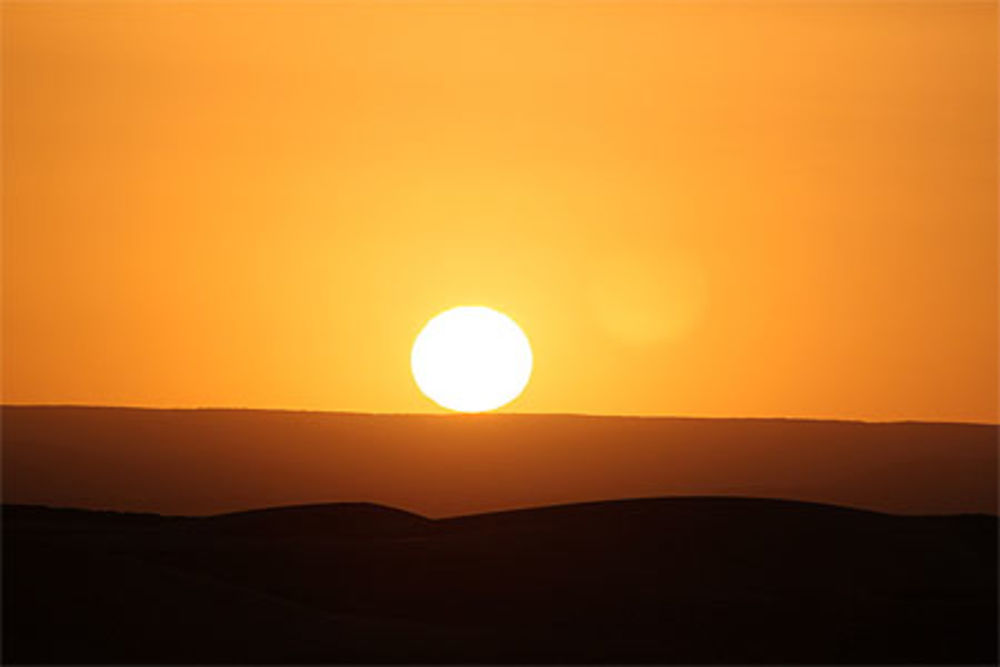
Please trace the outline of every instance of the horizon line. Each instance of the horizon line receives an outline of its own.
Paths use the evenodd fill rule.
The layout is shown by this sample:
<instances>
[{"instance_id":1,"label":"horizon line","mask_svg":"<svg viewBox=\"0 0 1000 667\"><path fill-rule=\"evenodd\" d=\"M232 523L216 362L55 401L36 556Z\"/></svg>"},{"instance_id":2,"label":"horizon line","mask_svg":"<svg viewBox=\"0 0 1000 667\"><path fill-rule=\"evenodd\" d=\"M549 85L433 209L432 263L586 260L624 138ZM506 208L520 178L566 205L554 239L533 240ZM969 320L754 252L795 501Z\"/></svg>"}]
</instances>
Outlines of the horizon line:
<instances>
[{"instance_id":1,"label":"horizon line","mask_svg":"<svg viewBox=\"0 0 1000 667\"><path fill-rule=\"evenodd\" d=\"M889 419L872 419L840 417L752 416L722 416L655 414L621 414L574 412L506 412L490 411L474 413L452 412L374 412L368 411L307 408L212 406L174 406L122 405L83 403L22 403L0 402L0 410L7 408L59 408L121 410L209 412L274 412L371 417L417 417L450 418L503 417L550 417L602 419L735 421L772 421L833 422L868 425L900 425L911 424L976 426L999 427L1000 422L972 421L925 420L917 418Z\"/></svg>"}]
</instances>

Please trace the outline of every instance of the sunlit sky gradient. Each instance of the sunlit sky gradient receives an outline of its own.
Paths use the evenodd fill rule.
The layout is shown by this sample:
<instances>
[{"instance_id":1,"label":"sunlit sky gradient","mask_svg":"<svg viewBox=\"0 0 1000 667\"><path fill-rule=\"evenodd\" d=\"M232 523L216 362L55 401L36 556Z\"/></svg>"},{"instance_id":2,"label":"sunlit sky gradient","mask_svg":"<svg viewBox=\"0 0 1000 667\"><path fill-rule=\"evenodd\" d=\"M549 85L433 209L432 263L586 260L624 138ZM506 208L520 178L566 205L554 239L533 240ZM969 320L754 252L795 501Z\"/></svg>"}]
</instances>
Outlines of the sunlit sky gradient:
<instances>
[{"instance_id":1,"label":"sunlit sky gradient","mask_svg":"<svg viewBox=\"0 0 1000 667\"><path fill-rule=\"evenodd\" d=\"M388 412L439 412L416 388L408 368L411 342L428 318L458 304L484 304L513 316L533 342L533 381L507 411L997 421L997 10L995 2L579 2L3 3L3 400L13 403L271 407Z\"/></svg>"}]
</instances>

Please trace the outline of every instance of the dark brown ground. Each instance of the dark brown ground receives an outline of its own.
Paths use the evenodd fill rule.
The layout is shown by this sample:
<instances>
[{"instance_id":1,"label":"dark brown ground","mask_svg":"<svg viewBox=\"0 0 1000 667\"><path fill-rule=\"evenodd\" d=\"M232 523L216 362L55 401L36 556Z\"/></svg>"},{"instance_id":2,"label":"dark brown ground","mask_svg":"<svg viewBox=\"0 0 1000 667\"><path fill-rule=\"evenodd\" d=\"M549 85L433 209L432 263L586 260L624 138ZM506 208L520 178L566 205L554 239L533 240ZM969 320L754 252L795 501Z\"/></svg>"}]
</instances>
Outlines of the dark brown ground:
<instances>
[{"instance_id":1,"label":"dark brown ground","mask_svg":"<svg viewBox=\"0 0 1000 667\"><path fill-rule=\"evenodd\" d=\"M149 409L3 406L2 413L3 502L198 515L282 505L364 500L436 517L574 502L671 495L776 497L907 514L997 513L998 425L922 423L871 423L819 420L648 418L499 414L463 415L386 415L248 410L153 410Z\"/></svg>"},{"instance_id":2,"label":"dark brown ground","mask_svg":"<svg viewBox=\"0 0 1000 667\"><path fill-rule=\"evenodd\" d=\"M293 507L200 518L178 518L5 505L3 517L3 658L5 663L510 663L814 663L995 664L997 657L997 517L981 515L899 516L806 503L759 499L679 497L581 504L435 520L376 505L340 504Z\"/></svg>"}]
</instances>

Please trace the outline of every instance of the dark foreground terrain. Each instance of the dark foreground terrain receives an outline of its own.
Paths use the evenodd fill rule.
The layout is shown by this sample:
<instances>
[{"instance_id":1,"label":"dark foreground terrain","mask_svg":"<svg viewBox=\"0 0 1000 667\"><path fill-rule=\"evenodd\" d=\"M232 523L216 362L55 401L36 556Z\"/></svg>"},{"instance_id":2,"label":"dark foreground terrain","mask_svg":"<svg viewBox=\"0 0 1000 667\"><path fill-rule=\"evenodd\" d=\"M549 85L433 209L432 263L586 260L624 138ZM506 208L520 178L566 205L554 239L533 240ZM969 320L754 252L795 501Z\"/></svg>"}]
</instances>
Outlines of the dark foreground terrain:
<instances>
[{"instance_id":1,"label":"dark foreground terrain","mask_svg":"<svg viewBox=\"0 0 1000 667\"><path fill-rule=\"evenodd\" d=\"M997 517L984 515L900 516L799 502L740 498L678 497L569 505L435 520L372 504L336 504L290 507L196 518L5 505L3 517L3 658L5 663L300 663L304 662L615 663L995 663L997 656Z\"/></svg>"}]
</instances>

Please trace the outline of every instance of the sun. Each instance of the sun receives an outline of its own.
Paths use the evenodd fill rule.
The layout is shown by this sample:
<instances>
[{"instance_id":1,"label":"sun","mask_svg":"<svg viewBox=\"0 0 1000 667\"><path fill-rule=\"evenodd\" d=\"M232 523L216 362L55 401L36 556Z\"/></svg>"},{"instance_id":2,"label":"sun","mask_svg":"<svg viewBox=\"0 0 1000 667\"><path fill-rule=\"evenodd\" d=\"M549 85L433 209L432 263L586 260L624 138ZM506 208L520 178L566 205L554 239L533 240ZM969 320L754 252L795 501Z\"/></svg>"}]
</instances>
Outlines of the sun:
<instances>
[{"instance_id":1,"label":"sun","mask_svg":"<svg viewBox=\"0 0 1000 667\"><path fill-rule=\"evenodd\" d=\"M533 355L529 341L519 326L509 317L493 309L481 306L461 306L444 311L428 321L416 338L411 351L411 369L417 385L426 396L442 407L461 412L481 412L496 409L512 401L522 393L532 373Z\"/></svg>"}]
</instances>

